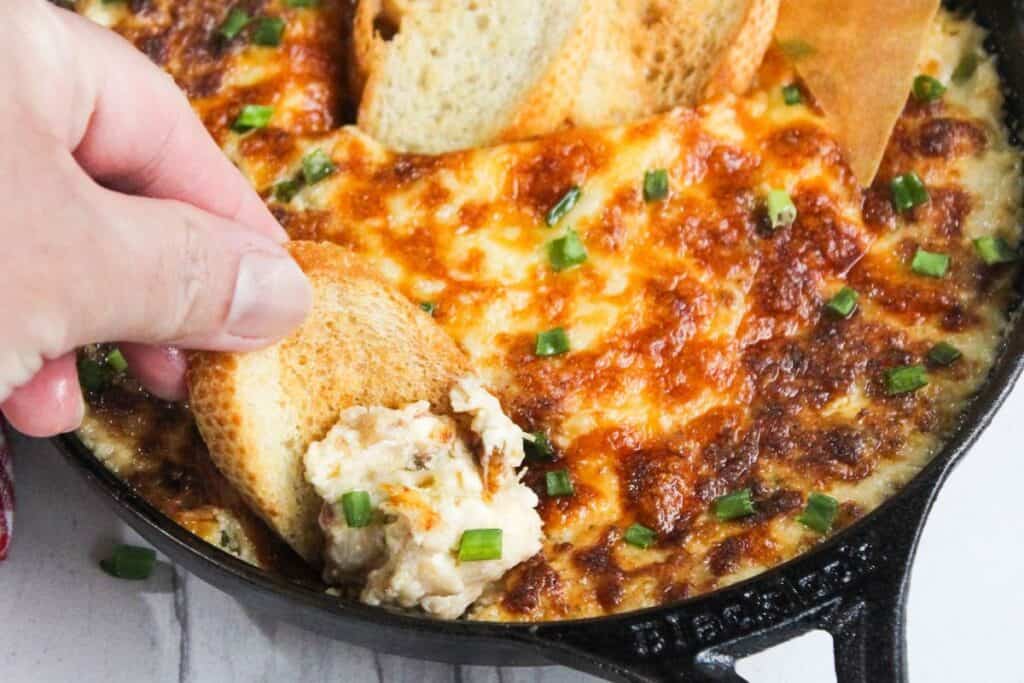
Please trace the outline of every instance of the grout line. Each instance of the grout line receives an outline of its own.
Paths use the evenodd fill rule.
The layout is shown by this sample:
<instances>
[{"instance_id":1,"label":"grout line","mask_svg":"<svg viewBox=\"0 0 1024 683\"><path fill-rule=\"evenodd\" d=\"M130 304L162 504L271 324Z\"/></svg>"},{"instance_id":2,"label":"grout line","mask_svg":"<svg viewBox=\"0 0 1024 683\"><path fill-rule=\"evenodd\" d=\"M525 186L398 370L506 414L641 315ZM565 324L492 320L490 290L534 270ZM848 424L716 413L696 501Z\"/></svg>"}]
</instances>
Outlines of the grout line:
<instances>
[{"instance_id":1,"label":"grout line","mask_svg":"<svg viewBox=\"0 0 1024 683\"><path fill-rule=\"evenodd\" d=\"M372 650L373 656L374 665L376 673L378 683L384 683L383 670L382 662L380 658L380 654L376 650Z\"/></svg>"},{"instance_id":2,"label":"grout line","mask_svg":"<svg viewBox=\"0 0 1024 683\"><path fill-rule=\"evenodd\" d=\"M176 565L172 565L172 584L174 595L174 614L179 626L179 644L178 683L186 683L190 654L190 639L188 617L188 600L185 582L186 578Z\"/></svg>"}]
</instances>

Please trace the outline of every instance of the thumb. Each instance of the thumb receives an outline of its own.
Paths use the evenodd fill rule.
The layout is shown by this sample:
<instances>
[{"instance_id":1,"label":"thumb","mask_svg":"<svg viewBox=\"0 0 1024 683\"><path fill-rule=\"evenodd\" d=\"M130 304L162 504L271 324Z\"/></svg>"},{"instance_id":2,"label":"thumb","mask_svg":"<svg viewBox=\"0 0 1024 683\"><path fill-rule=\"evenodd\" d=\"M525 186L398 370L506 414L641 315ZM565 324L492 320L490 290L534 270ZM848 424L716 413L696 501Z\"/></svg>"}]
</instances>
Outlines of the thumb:
<instances>
[{"instance_id":1,"label":"thumb","mask_svg":"<svg viewBox=\"0 0 1024 683\"><path fill-rule=\"evenodd\" d=\"M88 274L82 274L73 297L88 297L94 308L73 306L64 309L89 313L72 317L69 333L73 345L110 340L181 346L187 348L243 351L261 347L282 337L301 323L310 307L311 291L305 276L278 240L182 202L126 196L97 187L95 191L99 229L81 230L81 235L91 234L90 258L77 261L91 263Z\"/></svg>"}]
</instances>

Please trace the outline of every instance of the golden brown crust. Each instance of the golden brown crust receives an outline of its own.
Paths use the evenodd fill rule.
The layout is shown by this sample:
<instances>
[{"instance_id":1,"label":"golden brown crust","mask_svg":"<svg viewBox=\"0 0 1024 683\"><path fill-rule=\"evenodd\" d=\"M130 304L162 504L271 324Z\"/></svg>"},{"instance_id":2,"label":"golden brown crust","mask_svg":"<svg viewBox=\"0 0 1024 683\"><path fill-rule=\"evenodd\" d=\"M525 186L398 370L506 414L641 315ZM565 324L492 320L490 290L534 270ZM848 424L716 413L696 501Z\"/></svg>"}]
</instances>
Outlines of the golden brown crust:
<instances>
[{"instance_id":1,"label":"golden brown crust","mask_svg":"<svg viewBox=\"0 0 1024 683\"><path fill-rule=\"evenodd\" d=\"M395 291L345 249L325 243L292 242L288 249L312 282L314 293L313 311L300 329L271 348L244 354L201 352L189 354L190 401L200 430L220 471L236 486L252 507L308 561L317 562L321 541L316 519L321 502L306 482L301 458L308 444L322 437L337 419L339 411L354 405L382 405L393 407L421 399L443 406L451 381L468 370L467 360L455 345L425 313Z\"/></svg>"},{"instance_id":2,"label":"golden brown crust","mask_svg":"<svg viewBox=\"0 0 1024 683\"><path fill-rule=\"evenodd\" d=\"M751 0L747 7L745 16L737 26L727 45L712 67L700 93L703 98L707 99L729 93L743 93L747 91L756 73L771 42L778 15L780 0Z\"/></svg>"}]
</instances>

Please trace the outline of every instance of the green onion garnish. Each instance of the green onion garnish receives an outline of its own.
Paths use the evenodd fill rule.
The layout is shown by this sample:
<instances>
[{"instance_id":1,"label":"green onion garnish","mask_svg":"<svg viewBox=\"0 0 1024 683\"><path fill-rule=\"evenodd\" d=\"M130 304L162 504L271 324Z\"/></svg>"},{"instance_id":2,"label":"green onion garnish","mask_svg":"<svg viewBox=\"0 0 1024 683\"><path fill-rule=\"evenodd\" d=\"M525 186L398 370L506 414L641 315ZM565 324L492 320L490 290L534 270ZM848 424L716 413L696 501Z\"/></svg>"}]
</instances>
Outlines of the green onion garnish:
<instances>
[{"instance_id":1,"label":"green onion garnish","mask_svg":"<svg viewBox=\"0 0 1024 683\"><path fill-rule=\"evenodd\" d=\"M921 365L910 365L893 368L886 371L884 375L886 390L889 395L897 395L915 391L927 385L928 381L926 369Z\"/></svg>"},{"instance_id":2,"label":"green onion garnish","mask_svg":"<svg viewBox=\"0 0 1024 683\"><path fill-rule=\"evenodd\" d=\"M973 51L964 54L958 63L952 74L951 79L954 83L962 84L971 79L975 73L979 64L979 58L977 52Z\"/></svg>"},{"instance_id":3,"label":"green onion garnish","mask_svg":"<svg viewBox=\"0 0 1024 683\"><path fill-rule=\"evenodd\" d=\"M271 106L249 104L244 106L232 126L232 130L239 133L243 133L253 129L263 128L268 124L272 117L275 109Z\"/></svg>"},{"instance_id":4,"label":"green onion garnish","mask_svg":"<svg viewBox=\"0 0 1024 683\"><path fill-rule=\"evenodd\" d=\"M767 206L771 227L774 230L791 225L796 220L797 214L797 210L789 194L783 190L772 190L768 192L767 202Z\"/></svg>"},{"instance_id":5,"label":"green onion garnish","mask_svg":"<svg viewBox=\"0 0 1024 683\"><path fill-rule=\"evenodd\" d=\"M984 236L973 240L974 249L986 265L995 265L1007 263L1017 260L1018 256L1012 247L1001 237L989 236Z\"/></svg>"},{"instance_id":6,"label":"green onion garnish","mask_svg":"<svg viewBox=\"0 0 1024 683\"><path fill-rule=\"evenodd\" d=\"M927 203L929 199L928 193L921 179L914 171L894 177L891 183L892 204L897 211L905 211L921 204Z\"/></svg>"},{"instance_id":7,"label":"green onion garnish","mask_svg":"<svg viewBox=\"0 0 1024 683\"><path fill-rule=\"evenodd\" d=\"M712 504L712 510L716 517L721 521L726 521L741 518L750 515L755 511L751 495L751 489L743 489L719 497L714 500Z\"/></svg>"},{"instance_id":8,"label":"green onion garnish","mask_svg":"<svg viewBox=\"0 0 1024 683\"><path fill-rule=\"evenodd\" d=\"M128 364L120 349L114 347L107 355L105 359L106 363L114 372L119 373L123 372L128 368Z\"/></svg>"},{"instance_id":9,"label":"green onion garnish","mask_svg":"<svg viewBox=\"0 0 1024 683\"><path fill-rule=\"evenodd\" d=\"M782 87L782 94L785 104L791 106L799 104L803 101L801 88L796 84L790 84Z\"/></svg>"},{"instance_id":10,"label":"green onion garnish","mask_svg":"<svg viewBox=\"0 0 1024 683\"><path fill-rule=\"evenodd\" d=\"M428 301L424 301L419 304L421 309L433 317L437 307L435 302Z\"/></svg>"},{"instance_id":11,"label":"green onion garnish","mask_svg":"<svg viewBox=\"0 0 1024 683\"><path fill-rule=\"evenodd\" d=\"M234 8L228 14L218 31L225 39L231 40L237 36L245 27L250 21L250 15L245 11L238 8Z\"/></svg>"},{"instance_id":12,"label":"green onion garnish","mask_svg":"<svg viewBox=\"0 0 1024 683\"><path fill-rule=\"evenodd\" d=\"M79 357L77 365L79 380L82 387L88 391L93 392L101 391L109 382L111 378L110 368L87 357Z\"/></svg>"},{"instance_id":13,"label":"green onion garnish","mask_svg":"<svg viewBox=\"0 0 1024 683\"><path fill-rule=\"evenodd\" d=\"M583 263L587 260L587 252L577 233L570 229L564 236L548 243L548 256L554 271L561 271Z\"/></svg>"},{"instance_id":14,"label":"green onion garnish","mask_svg":"<svg viewBox=\"0 0 1024 683\"><path fill-rule=\"evenodd\" d=\"M822 493L811 493L808 497L806 506L802 514L798 516L797 520L806 526L822 534L827 534L831 529L838 511L839 504L836 499Z\"/></svg>"},{"instance_id":15,"label":"green onion garnish","mask_svg":"<svg viewBox=\"0 0 1024 683\"><path fill-rule=\"evenodd\" d=\"M653 530L637 523L635 523L626 529L624 536L625 542L629 544L642 549L646 549L654 543L656 539L656 534Z\"/></svg>"},{"instance_id":16,"label":"green onion garnish","mask_svg":"<svg viewBox=\"0 0 1024 683\"><path fill-rule=\"evenodd\" d=\"M285 4L289 7L296 8L306 8L315 7L319 5L319 0L285 0Z\"/></svg>"},{"instance_id":17,"label":"green onion garnish","mask_svg":"<svg viewBox=\"0 0 1024 683\"><path fill-rule=\"evenodd\" d=\"M568 471L564 469L560 470L552 471L547 472L545 476L546 482L546 488L548 496L554 497L571 496L574 492L574 487Z\"/></svg>"},{"instance_id":18,"label":"green onion garnish","mask_svg":"<svg viewBox=\"0 0 1024 683\"><path fill-rule=\"evenodd\" d=\"M253 42L258 45L272 47L276 47L280 45L285 25L285 21L278 17L264 17L259 21L254 30L252 36Z\"/></svg>"},{"instance_id":19,"label":"green onion garnish","mask_svg":"<svg viewBox=\"0 0 1024 683\"><path fill-rule=\"evenodd\" d=\"M460 541L458 551L458 558L461 562L495 560L502 558L502 529L471 529L463 532Z\"/></svg>"},{"instance_id":20,"label":"green onion garnish","mask_svg":"<svg viewBox=\"0 0 1024 683\"><path fill-rule=\"evenodd\" d=\"M946 91L946 87L938 80L928 75L922 74L914 78L913 87L913 93L916 99L922 102L930 102L939 99Z\"/></svg>"},{"instance_id":21,"label":"green onion garnish","mask_svg":"<svg viewBox=\"0 0 1024 683\"><path fill-rule=\"evenodd\" d=\"M913 258L911 265L913 272L925 276L939 278L943 277L948 271L950 263L950 257L946 254L931 252L918 248Z\"/></svg>"},{"instance_id":22,"label":"green onion garnish","mask_svg":"<svg viewBox=\"0 0 1024 683\"><path fill-rule=\"evenodd\" d=\"M846 318L853 314L857 306L859 295L857 291L848 286L843 286L826 304L826 309L831 313L842 318Z\"/></svg>"},{"instance_id":23,"label":"green onion garnish","mask_svg":"<svg viewBox=\"0 0 1024 683\"><path fill-rule=\"evenodd\" d=\"M962 357L961 351L947 342L943 341L934 345L928 352L928 359L937 365L946 366L950 365Z\"/></svg>"},{"instance_id":24,"label":"green onion garnish","mask_svg":"<svg viewBox=\"0 0 1024 683\"><path fill-rule=\"evenodd\" d=\"M118 545L114 549L110 557L100 561L101 568L108 574L117 578L132 580L144 580L151 575L155 566L156 554L153 549L129 545Z\"/></svg>"},{"instance_id":25,"label":"green onion garnish","mask_svg":"<svg viewBox=\"0 0 1024 683\"><path fill-rule=\"evenodd\" d=\"M542 357L552 356L567 353L570 349L569 339L565 330L559 326L550 330L538 333L536 337L535 348L535 355Z\"/></svg>"},{"instance_id":26,"label":"green onion garnish","mask_svg":"<svg viewBox=\"0 0 1024 683\"><path fill-rule=\"evenodd\" d=\"M363 490L355 490L344 493L341 498L341 506L348 526L352 528L359 528L368 526L372 517L372 509L371 500L368 492Z\"/></svg>"},{"instance_id":27,"label":"green onion garnish","mask_svg":"<svg viewBox=\"0 0 1024 683\"><path fill-rule=\"evenodd\" d=\"M321 149L316 149L304 157L302 161L302 174L305 181L308 185L312 185L329 176L336 171L336 167L331 158Z\"/></svg>"},{"instance_id":28,"label":"green onion garnish","mask_svg":"<svg viewBox=\"0 0 1024 683\"><path fill-rule=\"evenodd\" d=\"M533 461L551 461L555 459L554 449L547 435L543 432L538 432L532 433L533 440L524 439L523 445L526 458Z\"/></svg>"},{"instance_id":29,"label":"green onion garnish","mask_svg":"<svg viewBox=\"0 0 1024 683\"><path fill-rule=\"evenodd\" d=\"M668 196L669 190L669 181L668 174L666 169L654 169L645 172L643 182L643 197L646 202L653 202L663 199Z\"/></svg>"},{"instance_id":30,"label":"green onion garnish","mask_svg":"<svg viewBox=\"0 0 1024 683\"><path fill-rule=\"evenodd\" d=\"M273 196L275 200L284 203L291 201L301 188L301 183L297 180L285 180L277 182L273 187Z\"/></svg>"},{"instance_id":31,"label":"green onion garnish","mask_svg":"<svg viewBox=\"0 0 1024 683\"><path fill-rule=\"evenodd\" d=\"M575 185L570 188L548 212L545 221L549 227L555 226L577 203L581 195L581 189Z\"/></svg>"}]
</instances>

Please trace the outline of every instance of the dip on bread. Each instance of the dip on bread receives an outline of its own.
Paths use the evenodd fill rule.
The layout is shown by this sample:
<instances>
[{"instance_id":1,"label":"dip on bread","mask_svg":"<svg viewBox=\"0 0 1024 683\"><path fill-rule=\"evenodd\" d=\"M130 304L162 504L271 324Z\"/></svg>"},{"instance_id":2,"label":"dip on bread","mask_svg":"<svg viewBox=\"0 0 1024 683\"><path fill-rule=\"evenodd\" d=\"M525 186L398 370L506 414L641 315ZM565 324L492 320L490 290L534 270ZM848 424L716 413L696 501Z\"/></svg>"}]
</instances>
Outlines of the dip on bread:
<instances>
[{"instance_id":1,"label":"dip on bread","mask_svg":"<svg viewBox=\"0 0 1024 683\"><path fill-rule=\"evenodd\" d=\"M433 413L425 400L399 408L357 407L346 409L324 439L311 444L304 458L307 478L324 502L319 522L326 538L324 580L335 584L366 576L360 599L369 604L393 604L405 607L421 606L426 612L444 618L456 618L506 571L537 553L541 549L542 534L536 494L522 483L516 470L524 458L523 439L528 437L502 412L499 402L473 378L462 378L451 388L450 401L455 417Z\"/></svg>"}]
</instances>

